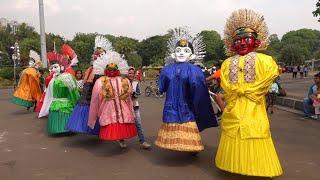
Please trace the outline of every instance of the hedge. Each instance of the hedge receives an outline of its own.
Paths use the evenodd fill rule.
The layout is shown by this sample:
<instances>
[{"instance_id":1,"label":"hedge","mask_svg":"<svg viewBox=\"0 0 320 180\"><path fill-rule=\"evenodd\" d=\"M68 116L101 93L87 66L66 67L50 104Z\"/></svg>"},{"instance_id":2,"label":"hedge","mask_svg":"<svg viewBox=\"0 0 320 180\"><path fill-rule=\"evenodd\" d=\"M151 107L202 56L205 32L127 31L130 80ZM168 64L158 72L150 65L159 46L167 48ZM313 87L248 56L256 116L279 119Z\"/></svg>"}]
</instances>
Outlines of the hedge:
<instances>
[{"instance_id":1,"label":"hedge","mask_svg":"<svg viewBox=\"0 0 320 180\"><path fill-rule=\"evenodd\" d=\"M2 67L4 68L0 68L0 77L2 77L4 79L13 80L14 76L14 71L13 67ZM20 67L17 67L16 70L16 74L17 80L21 72L24 68Z\"/></svg>"}]
</instances>

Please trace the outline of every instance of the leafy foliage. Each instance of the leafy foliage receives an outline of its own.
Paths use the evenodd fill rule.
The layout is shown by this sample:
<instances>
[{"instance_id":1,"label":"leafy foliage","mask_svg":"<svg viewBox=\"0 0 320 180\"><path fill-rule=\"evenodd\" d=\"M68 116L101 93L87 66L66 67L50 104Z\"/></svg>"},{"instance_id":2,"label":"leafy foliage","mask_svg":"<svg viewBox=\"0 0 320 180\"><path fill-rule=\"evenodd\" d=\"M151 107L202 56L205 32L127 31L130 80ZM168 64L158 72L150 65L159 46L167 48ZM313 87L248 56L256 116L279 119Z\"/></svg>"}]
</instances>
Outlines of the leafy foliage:
<instances>
[{"instance_id":1,"label":"leafy foliage","mask_svg":"<svg viewBox=\"0 0 320 180\"><path fill-rule=\"evenodd\" d=\"M301 30L291 31L283 35L281 39L275 34L270 35L269 40L269 48L264 52L283 62L290 64L300 64L307 60L314 58L320 58L320 31L308 29L299 29ZM108 34L103 35L111 41L115 50L127 58L129 65L136 67L147 66L151 65L156 66L163 65L167 50L167 41L174 30L170 28L165 35L158 35L152 36L141 41L131 38L123 36L118 37ZM13 35L11 26L0 26L0 66L5 66L12 65L12 61L9 53L9 49L17 41L20 47L22 65L27 63L30 48L40 53L40 37L33 27L29 26L24 22L17 27L16 35ZM53 51L55 42L56 51L60 51L62 44L67 43L73 47L77 54L80 62L79 66L84 68L88 66L92 56L95 38L98 33L77 33L72 40L67 40L61 36L50 33L46 35L47 51ZM206 56L203 62L209 66L213 65L226 58L223 42L219 33L213 30L205 30L200 32L206 45ZM320 3L318 0L317 6L317 10L312 13L316 16L320 15L319 9Z\"/></svg>"},{"instance_id":2,"label":"leafy foliage","mask_svg":"<svg viewBox=\"0 0 320 180\"><path fill-rule=\"evenodd\" d=\"M199 34L203 36L204 43L206 44L206 55L204 60L205 62L209 61L218 62L218 61L226 58L223 41L222 40L220 35L215 31L209 31L205 30L207 31L203 31Z\"/></svg>"},{"instance_id":3,"label":"leafy foliage","mask_svg":"<svg viewBox=\"0 0 320 180\"><path fill-rule=\"evenodd\" d=\"M320 0L318 0L318 2L316 4L316 10L312 12L314 16L315 17L316 17L320 16ZM320 22L320 18L319 17L318 22Z\"/></svg>"},{"instance_id":4,"label":"leafy foliage","mask_svg":"<svg viewBox=\"0 0 320 180\"><path fill-rule=\"evenodd\" d=\"M136 53L130 53L132 54L128 54L126 57L127 61L128 59L128 65L130 66L134 66L132 67L138 68L142 66L142 60L141 56Z\"/></svg>"},{"instance_id":5,"label":"leafy foliage","mask_svg":"<svg viewBox=\"0 0 320 180\"><path fill-rule=\"evenodd\" d=\"M166 35L162 36L158 35L157 36L153 36L142 41L139 46L138 49L138 53L142 58L142 65L146 65L155 64L163 65L164 59L166 55L167 47L167 42L170 36L171 35Z\"/></svg>"},{"instance_id":6,"label":"leafy foliage","mask_svg":"<svg viewBox=\"0 0 320 180\"><path fill-rule=\"evenodd\" d=\"M14 78L14 69L11 67L4 67L0 69L0 77L5 78L3 79L13 80ZM17 78L23 69L22 67L18 67L17 69L16 67L16 74Z\"/></svg>"},{"instance_id":7,"label":"leafy foliage","mask_svg":"<svg viewBox=\"0 0 320 180\"><path fill-rule=\"evenodd\" d=\"M270 35L269 40L270 44L266 52L268 54L272 56L276 59L289 65L294 65L303 64L305 60L308 60L313 58L317 58L318 54L320 50L320 31L316 30L306 29L299 29L301 30L292 31L285 33L280 41L276 34Z\"/></svg>"}]
</instances>

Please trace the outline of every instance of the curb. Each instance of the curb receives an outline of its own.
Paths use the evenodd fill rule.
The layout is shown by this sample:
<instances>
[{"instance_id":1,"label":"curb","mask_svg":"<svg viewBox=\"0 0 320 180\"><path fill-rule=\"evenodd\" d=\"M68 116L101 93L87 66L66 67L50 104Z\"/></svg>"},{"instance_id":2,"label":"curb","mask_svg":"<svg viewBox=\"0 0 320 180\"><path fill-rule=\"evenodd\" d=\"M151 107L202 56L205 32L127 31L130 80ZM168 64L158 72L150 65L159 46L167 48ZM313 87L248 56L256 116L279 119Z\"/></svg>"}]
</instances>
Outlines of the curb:
<instances>
[{"instance_id":1,"label":"curb","mask_svg":"<svg viewBox=\"0 0 320 180\"><path fill-rule=\"evenodd\" d=\"M277 105L284 110L285 110L296 113L303 114L303 100L298 99L290 97L280 97L278 96L276 101L276 105Z\"/></svg>"},{"instance_id":2,"label":"curb","mask_svg":"<svg viewBox=\"0 0 320 180\"><path fill-rule=\"evenodd\" d=\"M279 105L275 105L275 106L277 109L292 113L303 116L304 115L303 111L296 110L294 109Z\"/></svg>"}]
</instances>

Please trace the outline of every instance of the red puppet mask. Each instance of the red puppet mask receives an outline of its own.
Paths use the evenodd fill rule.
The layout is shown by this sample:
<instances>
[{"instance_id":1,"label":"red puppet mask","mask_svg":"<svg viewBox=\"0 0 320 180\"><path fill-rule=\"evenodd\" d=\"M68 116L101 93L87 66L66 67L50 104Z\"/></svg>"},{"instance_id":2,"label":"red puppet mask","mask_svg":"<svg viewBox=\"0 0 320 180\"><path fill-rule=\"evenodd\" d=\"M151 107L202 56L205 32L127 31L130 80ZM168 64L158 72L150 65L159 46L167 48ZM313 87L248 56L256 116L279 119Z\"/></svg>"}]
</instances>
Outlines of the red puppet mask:
<instances>
[{"instance_id":1,"label":"red puppet mask","mask_svg":"<svg viewBox=\"0 0 320 180\"><path fill-rule=\"evenodd\" d=\"M260 46L261 43L260 40L256 39L256 33L252 30L248 28L241 28L236 31L236 34L234 42L232 46L232 51L233 51L242 56L247 54L253 51Z\"/></svg>"},{"instance_id":2,"label":"red puppet mask","mask_svg":"<svg viewBox=\"0 0 320 180\"><path fill-rule=\"evenodd\" d=\"M118 66L116 64L112 63L111 63L109 64L108 64L105 71L105 75L109 77L114 77L119 76L121 75L119 69L118 71Z\"/></svg>"},{"instance_id":3,"label":"red puppet mask","mask_svg":"<svg viewBox=\"0 0 320 180\"><path fill-rule=\"evenodd\" d=\"M105 75L109 77L113 77L120 76L120 71L118 70L105 70Z\"/></svg>"}]
</instances>

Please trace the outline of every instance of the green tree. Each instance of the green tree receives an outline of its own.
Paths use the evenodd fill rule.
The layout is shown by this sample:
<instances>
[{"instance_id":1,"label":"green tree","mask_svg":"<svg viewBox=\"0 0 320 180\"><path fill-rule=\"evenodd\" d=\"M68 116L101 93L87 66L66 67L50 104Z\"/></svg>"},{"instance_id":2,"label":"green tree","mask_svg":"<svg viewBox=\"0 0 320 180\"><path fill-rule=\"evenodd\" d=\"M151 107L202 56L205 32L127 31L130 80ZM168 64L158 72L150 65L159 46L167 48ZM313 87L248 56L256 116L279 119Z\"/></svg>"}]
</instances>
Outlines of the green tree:
<instances>
[{"instance_id":1,"label":"green tree","mask_svg":"<svg viewBox=\"0 0 320 180\"><path fill-rule=\"evenodd\" d=\"M126 58L128 62L128 65L131 66L135 67L136 68L140 68L142 65L142 60L141 56L140 56L136 53L131 53L127 55Z\"/></svg>"},{"instance_id":2,"label":"green tree","mask_svg":"<svg viewBox=\"0 0 320 180\"><path fill-rule=\"evenodd\" d=\"M316 51L315 51L313 56L314 56L315 59L320 59L320 49Z\"/></svg>"},{"instance_id":3,"label":"green tree","mask_svg":"<svg viewBox=\"0 0 320 180\"><path fill-rule=\"evenodd\" d=\"M271 34L268 39L269 41L269 45L266 51L264 52L267 54L272 56L276 59L279 58L281 49L282 47L281 41L279 39L277 34Z\"/></svg>"},{"instance_id":4,"label":"green tree","mask_svg":"<svg viewBox=\"0 0 320 180\"><path fill-rule=\"evenodd\" d=\"M78 57L79 62L82 63L88 63L92 60L91 59L93 52L93 47L90 43L81 41L77 41L72 43L72 47L75 51Z\"/></svg>"},{"instance_id":5,"label":"green tree","mask_svg":"<svg viewBox=\"0 0 320 180\"><path fill-rule=\"evenodd\" d=\"M316 30L306 29L301 29L299 30L287 32L288 33L284 34L281 40L282 47L286 46L287 44L296 45L301 51L305 60L312 59L313 57L314 52L318 50L320 46L320 31Z\"/></svg>"},{"instance_id":6,"label":"green tree","mask_svg":"<svg viewBox=\"0 0 320 180\"><path fill-rule=\"evenodd\" d=\"M20 61L22 65L26 65L29 60L29 54L30 50L33 50L39 53L40 51L40 43L39 39L29 38L25 38L19 43L20 49Z\"/></svg>"},{"instance_id":7,"label":"green tree","mask_svg":"<svg viewBox=\"0 0 320 180\"><path fill-rule=\"evenodd\" d=\"M285 44L280 53L280 60L288 65L299 65L304 63L304 59L305 59L303 50L297 45L295 44Z\"/></svg>"},{"instance_id":8,"label":"green tree","mask_svg":"<svg viewBox=\"0 0 320 180\"><path fill-rule=\"evenodd\" d=\"M0 43L1 59L1 63L0 65L3 66L12 65L13 61L12 63L11 57L9 57L9 55L8 51L10 47L14 45L15 41L15 39L11 31L11 27L9 26L5 26L7 27L1 27L0 30Z\"/></svg>"},{"instance_id":9,"label":"green tree","mask_svg":"<svg viewBox=\"0 0 320 180\"><path fill-rule=\"evenodd\" d=\"M85 64L90 62L94 47L95 43L95 37L99 34L95 33L77 33L71 42L66 42L73 48L77 55L80 63L85 63Z\"/></svg>"},{"instance_id":10,"label":"green tree","mask_svg":"<svg viewBox=\"0 0 320 180\"><path fill-rule=\"evenodd\" d=\"M141 42L138 48L138 53L142 58L142 64L146 66L150 65L155 63L163 65L164 59L166 55L167 49L167 42L170 36L171 35L166 35L162 36L158 35L157 36L153 36L146 39Z\"/></svg>"},{"instance_id":11,"label":"green tree","mask_svg":"<svg viewBox=\"0 0 320 180\"><path fill-rule=\"evenodd\" d=\"M320 16L320 0L318 0L318 2L316 4L316 10L312 12L314 17L316 17ZM320 22L320 18L319 17L318 22Z\"/></svg>"},{"instance_id":12,"label":"green tree","mask_svg":"<svg viewBox=\"0 0 320 180\"><path fill-rule=\"evenodd\" d=\"M57 49L55 49L58 53L65 41L64 38L58 35L52 34L54 33L48 33L50 34L46 34L46 47L48 52L50 51L54 51L54 43L56 48Z\"/></svg>"},{"instance_id":13,"label":"green tree","mask_svg":"<svg viewBox=\"0 0 320 180\"><path fill-rule=\"evenodd\" d=\"M137 51L137 47L139 43L138 40L131 38L120 36L121 37L117 37L114 44L113 43L114 48L117 52L126 56L129 55L129 54Z\"/></svg>"},{"instance_id":14,"label":"green tree","mask_svg":"<svg viewBox=\"0 0 320 180\"><path fill-rule=\"evenodd\" d=\"M0 40L0 67L2 66L6 66L14 64L13 63L7 52L6 48Z\"/></svg>"},{"instance_id":15,"label":"green tree","mask_svg":"<svg viewBox=\"0 0 320 180\"><path fill-rule=\"evenodd\" d=\"M25 23L21 23L23 24L18 25L16 33L16 38L20 41L26 38L40 39L40 35L34 30L34 27L29 26Z\"/></svg>"},{"instance_id":16,"label":"green tree","mask_svg":"<svg viewBox=\"0 0 320 180\"><path fill-rule=\"evenodd\" d=\"M222 60L226 58L223 41L222 40L220 34L215 31L211 31L205 30L200 33L201 36L203 36L203 40L206 46L206 55L204 59L205 62L210 61L219 62L217 61Z\"/></svg>"}]
</instances>

